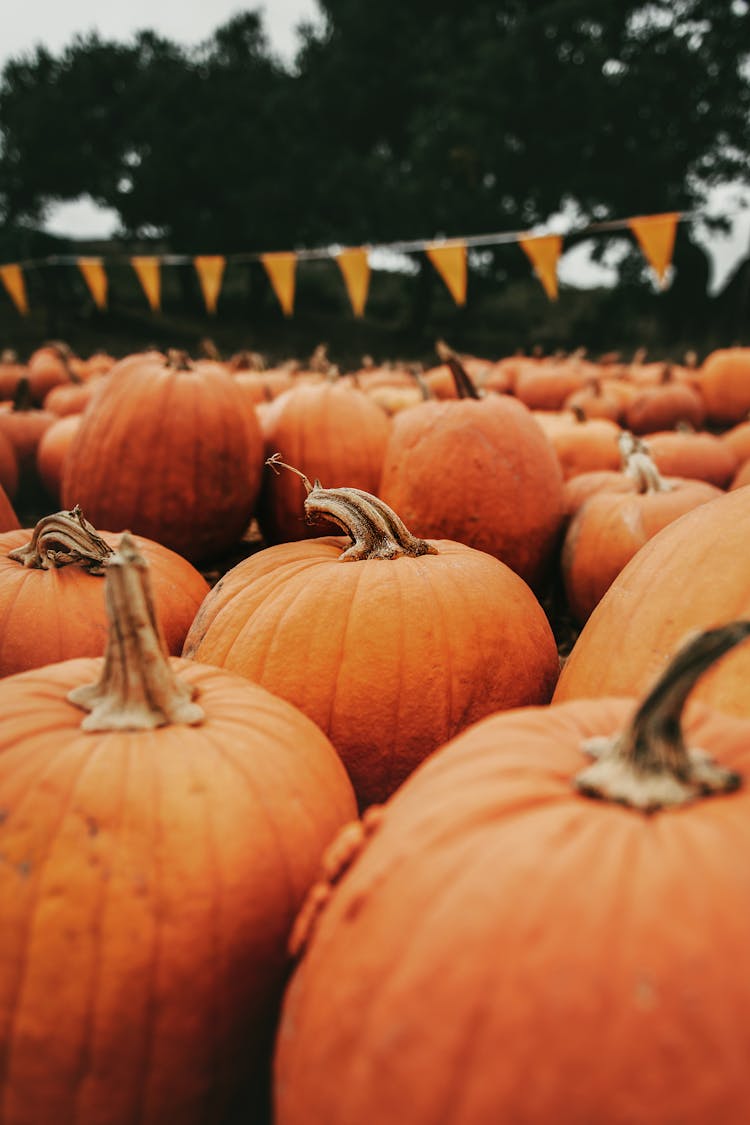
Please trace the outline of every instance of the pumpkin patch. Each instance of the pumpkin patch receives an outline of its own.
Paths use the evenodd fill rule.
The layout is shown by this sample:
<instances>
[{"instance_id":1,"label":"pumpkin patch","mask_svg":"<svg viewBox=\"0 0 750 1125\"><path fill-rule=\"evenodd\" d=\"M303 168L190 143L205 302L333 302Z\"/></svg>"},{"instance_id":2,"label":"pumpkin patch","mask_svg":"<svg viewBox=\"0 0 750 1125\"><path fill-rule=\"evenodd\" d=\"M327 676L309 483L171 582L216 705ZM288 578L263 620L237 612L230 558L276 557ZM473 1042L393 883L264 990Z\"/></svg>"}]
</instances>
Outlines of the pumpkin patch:
<instances>
[{"instance_id":1,"label":"pumpkin patch","mask_svg":"<svg viewBox=\"0 0 750 1125\"><path fill-rule=\"evenodd\" d=\"M57 344L0 366L16 399L0 412L0 502L0 966L0 1122L24 1125L73 1119L80 1125L312 1125L483 1125L503 1121L654 1125L744 1124L750 1105L743 1050L750 986L744 975L746 858L742 835L750 772L747 540L746 420L719 406L720 366L537 355L487 358L439 344L437 366L366 359L340 372L322 344L308 360L268 362L249 348L224 362L214 347L195 360L177 349L83 359ZM710 1059L710 1080L696 1081L700 1060Z\"/></svg>"}]
</instances>

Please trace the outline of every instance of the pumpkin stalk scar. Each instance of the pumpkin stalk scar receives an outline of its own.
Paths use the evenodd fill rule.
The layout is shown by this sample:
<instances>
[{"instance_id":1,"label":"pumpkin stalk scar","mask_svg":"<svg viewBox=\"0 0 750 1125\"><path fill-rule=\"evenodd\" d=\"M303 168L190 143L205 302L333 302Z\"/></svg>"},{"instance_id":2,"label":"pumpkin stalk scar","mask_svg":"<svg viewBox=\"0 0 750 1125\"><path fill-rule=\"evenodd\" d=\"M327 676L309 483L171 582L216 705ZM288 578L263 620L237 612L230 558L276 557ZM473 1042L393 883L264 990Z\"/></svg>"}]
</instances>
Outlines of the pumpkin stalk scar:
<instances>
[{"instance_id":1,"label":"pumpkin stalk scar","mask_svg":"<svg viewBox=\"0 0 750 1125\"><path fill-rule=\"evenodd\" d=\"M704 750L687 747L684 740L681 719L688 696L704 672L726 653L750 636L750 621L737 621L703 632L686 643L678 652L637 710L628 727L615 737L589 739L582 748L597 761L576 775L572 783L583 795L618 802L646 813L669 807L678 807L707 796L735 791L742 783L742 775L718 765Z\"/></svg>"},{"instance_id":2,"label":"pumpkin stalk scar","mask_svg":"<svg viewBox=\"0 0 750 1125\"><path fill-rule=\"evenodd\" d=\"M76 505L71 511L64 510L42 518L36 525L28 543L9 552L8 557L28 568L39 569L52 569L71 564L79 564L90 574L98 575L103 574L106 561L113 553L112 549L84 517L80 507Z\"/></svg>"},{"instance_id":3,"label":"pumpkin stalk scar","mask_svg":"<svg viewBox=\"0 0 750 1125\"><path fill-rule=\"evenodd\" d=\"M304 505L306 520L310 525L320 520L334 522L353 542L339 557L339 561L361 561L369 559L392 559L402 556L416 557L439 553L435 545L413 535L394 511L379 498L367 492L353 488L326 489L317 478L313 486L303 473L281 461L277 453L265 462L276 471L279 466L296 473L303 480L307 493Z\"/></svg>"},{"instance_id":4,"label":"pumpkin stalk scar","mask_svg":"<svg viewBox=\"0 0 750 1125\"><path fill-rule=\"evenodd\" d=\"M177 677L170 664L155 612L145 560L138 554L131 536L125 532L120 539L119 548L107 561L105 597L110 626L102 674L98 682L73 689L67 697L71 703L91 713L82 721L82 730L93 731L150 729L172 723L199 724L205 717L204 712L193 700L195 689Z\"/></svg>"}]
</instances>

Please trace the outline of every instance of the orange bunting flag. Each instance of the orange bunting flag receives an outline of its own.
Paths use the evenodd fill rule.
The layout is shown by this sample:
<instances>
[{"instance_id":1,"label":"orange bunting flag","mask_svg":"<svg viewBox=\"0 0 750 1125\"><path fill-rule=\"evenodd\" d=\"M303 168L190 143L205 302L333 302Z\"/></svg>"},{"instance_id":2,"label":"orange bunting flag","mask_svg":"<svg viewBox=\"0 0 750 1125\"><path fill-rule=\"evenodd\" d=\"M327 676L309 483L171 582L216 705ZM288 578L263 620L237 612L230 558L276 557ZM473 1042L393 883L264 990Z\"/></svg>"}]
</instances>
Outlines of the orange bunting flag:
<instances>
[{"instance_id":1,"label":"orange bunting flag","mask_svg":"<svg viewBox=\"0 0 750 1125\"><path fill-rule=\"evenodd\" d=\"M0 267L0 278L18 312L22 315L28 315L29 307L24 278L21 267L17 264L11 264Z\"/></svg>"},{"instance_id":2,"label":"orange bunting flag","mask_svg":"<svg viewBox=\"0 0 750 1125\"><path fill-rule=\"evenodd\" d=\"M208 256L196 256L193 261L199 280L207 311L211 314L215 314L227 258L220 255L210 255Z\"/></svg>"},{"instance_id":3,"label":"orange bunting flag","mask_svg":"<svg viewBox=\"0 0 750 1125\"><path fill-rule=\"evenodd\" d=\"M77 263L96 306L101 310L106 309L108 281L101 258L78 258Z\"/></svg>"},{"instance_id":4,"label":"orange bunting flag","mask_svg":"<svg viewBox=\"0 0 750 1125\"><path fill-rule=\"evenodd\" d=\"M550 300L556 300L558 295L557 263L562 251L562 237L558 235L547 235L545 236L531 236L519 238L519 242L534 268L538 278Z\"/></svg>"},{"instance_id":5,"label":"orange bunting flag","mask_svg":"<svg viewBox=\"0 0 750 1125\"><path fill-rule=\"evenodd\" d=\"M340 252L335 256L342 273L354 314L358 317L363 316L368 293L370 276L370 269L367 251L363 248L352 248Z\"/></svg>"},{"instance_id":6,"label":"orange bunting flag","mask_svg":"<svg viewBox=\"0 0 750 1125\"><path fill-rule=\"evenodd\" d=\"M295 293L295 277L297 257L293 252L274 252L262 254L260 258L285 316L290 317L293 312Z\"/></svg>"},{"instance_id":7,"label":"orange bunting flag","mask_svg":"<svg viewBox=\"0 0 750 1125\"><path fill-rule=\"evenodd\" d=\"M159 257L142 257L131 257L131 263L138 277L152 312L159 311L161 298L160 265Z\"/></svg>"},{"instance_id":8,"label":"orange bunting flag","mask_svg":"<svg viewBox=\"0 0 750 1125\"><path fill-rule=\"evenodd\" d=\"M666 283L666 274L672 260L677 224L681 213L665 213L653 216L630 218L628 224L639 244L644 255L656 274L660 288L664 288Z\"/></svg>"},{"instance_id":9,"label":"orange bunting flag","mask_svg":"<svg viewBox=\"0 0 750 1125\"><path fill-rule=\"evenodd\" d=\"M464 242L434 245L425 247L428 257L444 281L456 304L464 305L466 301L467 283L467 251Z\"/></svg>"}]
</instances>

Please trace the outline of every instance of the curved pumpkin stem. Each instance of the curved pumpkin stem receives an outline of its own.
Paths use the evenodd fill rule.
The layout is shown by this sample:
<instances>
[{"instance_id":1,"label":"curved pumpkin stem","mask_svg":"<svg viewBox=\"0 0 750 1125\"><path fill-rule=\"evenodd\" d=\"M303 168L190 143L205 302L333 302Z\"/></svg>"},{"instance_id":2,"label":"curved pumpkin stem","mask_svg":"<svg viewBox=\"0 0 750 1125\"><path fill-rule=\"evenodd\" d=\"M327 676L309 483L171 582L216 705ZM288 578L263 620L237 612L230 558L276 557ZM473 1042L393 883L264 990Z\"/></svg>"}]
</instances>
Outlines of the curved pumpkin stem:
<instances>
[{"instance_id":1,"label":"curved pumpkin stem","mask_svg":"<svg viewBox=\"0 0 750 1125\"><path fill-rule=\"evenodd\" d=\"M105 596L109 625L109 632L101 679L96 683L79 687L69 692L68 701L91 713L82 721L82 730L96 731L149 729L173 723L198 724L204 719L204 712L193 700L196 689L177 678L171 666L157 621L151 593L147 563L137 552L133 538L126 532L121 537L118 550L108 558Z\"/></svg>"},{"instance_id":2,"label":"curved pumpkin stem","mask_svg":"<svg viewBox=\"0 0 750 1125\"><path fill-rule=\"evenodd\" d=\"M582 748L598 761L575 776L573 785L587 796L607 799L647 812L684 805L702 797L733 791L741 785L741 775L716 764L704 751L686 747L681 726L681 717L687 698L698 680L722 656L750 636L750 621L741 620L701 633L680 649L638 709L626 730L614 737L589 740Z\"/></svg>"},{"instance_id":3,"label":"curved pumpkin stem","mask_svg":"<svg viewBox=\"0 0 750 1125\"><path fill-rule=\"evenodd\" d=\"M413 535L396 514L379 498L364 491L352 488L325 489L317 479L312 485L304 473L281 461L277 453L265 462L276 471L280 467L288 469L302 479L307 492L304 507L307 520L311 523L319 519L329 520L341 528L352 539L352 545L343 552L339 561L360 561L368 559L391 559L401 556L417 557L427 554L438 554L437 548L428 542Z\"/></svg>"},{"instance_id":4,"label":"curved pumpkin stem","mask_svg":"<svg viewBox=\"0 0 750 1125\"><path fill-rule=\"evenodd\" d=\"M9 552L8 557L28 568L41 569L51 569L73 564L81 565L89 574L103 574L105 562L113 553L112 549L84 517L80 508L77 504L72 510L59 512L42 518L36 525L28 543Z\"/></svg>"}]
</instances>

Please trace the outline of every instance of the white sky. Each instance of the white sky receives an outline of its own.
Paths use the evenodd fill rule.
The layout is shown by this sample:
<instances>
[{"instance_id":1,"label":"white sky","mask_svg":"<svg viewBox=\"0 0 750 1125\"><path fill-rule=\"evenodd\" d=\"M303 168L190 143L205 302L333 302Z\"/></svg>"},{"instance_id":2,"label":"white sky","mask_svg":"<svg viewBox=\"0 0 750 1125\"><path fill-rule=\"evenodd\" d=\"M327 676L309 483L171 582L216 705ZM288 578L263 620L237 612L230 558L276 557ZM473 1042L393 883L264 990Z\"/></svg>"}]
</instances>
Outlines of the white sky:
<instances>
[{"instance_id":1,"label":"white sky","mask_svg":"<svg viewBox=\"0 0 750 1125\"><path fill-rule=\"evenodd\" d=\"M209 38L213 31L239 11L260 8L272 49L288 62L292 59L297 45L296 27L303 21L315 21L320 15L316 0L252 0L245 4L237 0L128 0L127 4L110 5L98 0L22 0L12 4L14 14L0 24L0 69L9 58L43 44L56 54L77 35L96 30L101 37L128 41L138 29L149 28L177 42L193 46ZM711 194L711 213L734 211L743 200L748 209L733 221L730 235L703 234L701 239L712 260L711 292L718 292L739 261L747 255L750 244L750 190L729 185ZM57 205L49 211L45 227L53 233L73 237L107 237L116 230L116 216L85 199ZM593 263L585 243L563 255L558 272L563 283L585 286L614 283L616 275L611 265ZM548 228L564 234L565 222L552 220ZM0 0L5 13L13 0ZM617 259L616 244L611 255L613 264ZM466 235L483 232L467 230Z\"/></svg>"},{"instance_id":2,"label":"white sky","mask_svg":"<svg viewBox=\"0 0 750 1125\"><path fill-rule=\"evenodd\" d=\"M55 53L70 43L75 36L95 30L104 38L128 41L138 29L152 29L181 44L194 45L210 37L213 31L241 10L262 9L266 31L273 48L287 59L293 55L296 42L295 30L300 22L314 20L320 15L316 0L249 0L248 4L237 0L129 0L124 4L111 4L95 0L0 0L5 17L0 25L0 68L10 57L31 49L41 43Z\"/></svg>"}]
</instances>

